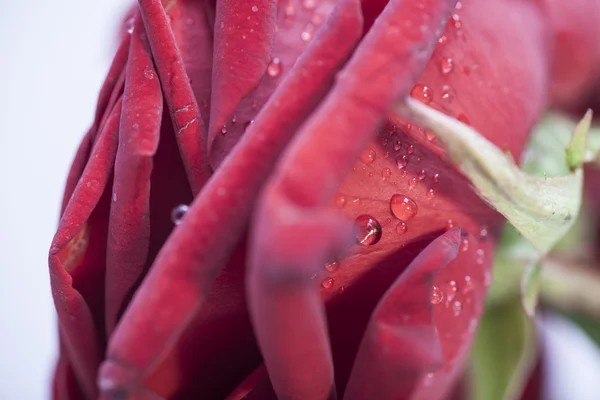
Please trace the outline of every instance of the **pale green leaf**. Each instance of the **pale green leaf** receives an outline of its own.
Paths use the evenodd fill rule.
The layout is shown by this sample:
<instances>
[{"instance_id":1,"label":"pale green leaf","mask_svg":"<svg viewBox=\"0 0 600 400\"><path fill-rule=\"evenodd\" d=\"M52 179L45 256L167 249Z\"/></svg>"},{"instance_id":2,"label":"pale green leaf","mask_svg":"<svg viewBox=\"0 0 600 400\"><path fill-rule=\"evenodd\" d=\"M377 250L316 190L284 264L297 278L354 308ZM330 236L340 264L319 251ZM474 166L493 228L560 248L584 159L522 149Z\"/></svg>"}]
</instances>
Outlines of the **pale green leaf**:
<instances>
[{"instance_id":1,"label":"pale green leaf","mask_svg":"<svg viewBox=\"0 0 600 400\"><path fill-rule=\"evenodd\" d=\"M499 306L495 307L487 307L486 311L480 322L470 360L469 375L469 392L471 400L516 400L520 398L537 358L537 344L535 326L524 313L519 300L517 296Z\"/></svg>"},{"instance_id":2,"label":"pale green leaf","mask_svg":"<svg viewBox=\"0 0 600 400\"><path fill-rule=\"evenodd\" d=\"M472 128L417 101L409 98L399 108L400 114L434 132L445 147L451 159L470 180L478 192L479 196L504 216L523 236L527 238L543 256L565 235L579 212L584 174L580 168L567 176L555 177L537 177L526 174L500 149Z\"/></svg>"},{"instance_id":3,"label":"pale green leaf","mask_svg":"<svg viewBox=\"0 0 600 400\"><path fill-rule=\"evenodd\" d=\"M521 283L521 302L524 310L529 317L533 317L534 316L538 301L538 296L540 288L540 268L538 263L528 266L522 276Z\"/></svg>"},{"instance_id":4,"label":"pale green leaf","mask_svg":"<svg viewBox=\"0 0 600 400\"><path fill-rule=\"evenodd\" d=\"M587 147L587 139L591 124L593 113L591 109L588 109L585 115L576 128L574 132L570 143L566 150L566 156L567 164L571 170L575 170L579 168L583 165Z\"/></svg>"}]
</instances>

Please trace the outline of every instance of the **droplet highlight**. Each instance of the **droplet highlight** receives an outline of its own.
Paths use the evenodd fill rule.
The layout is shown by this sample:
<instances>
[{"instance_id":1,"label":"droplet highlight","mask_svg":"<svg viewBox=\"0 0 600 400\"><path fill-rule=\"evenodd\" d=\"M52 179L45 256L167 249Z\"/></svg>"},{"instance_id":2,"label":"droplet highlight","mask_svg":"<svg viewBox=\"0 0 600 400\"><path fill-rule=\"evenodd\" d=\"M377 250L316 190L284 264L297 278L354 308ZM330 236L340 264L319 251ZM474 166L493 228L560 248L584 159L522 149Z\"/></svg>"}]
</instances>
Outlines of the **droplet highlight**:
<instances>
[{"instance_id":1,"label":"droplet highlight","mask_svg":"<svg viewBox=\"0 0 600 400\"><path fill-rule=\"evenodd\" d=\"M434 305L440 304L443 301L444 297L443 291L438 287L437 286L433 286L431 292L430 299L430 303Z\"/></svg>"},{"instance_id":2,"label":"droplet highlight","mask_svg":"<svg viewBox=\"0 0 600 400\"><path fill-rule=\"evenodd\" d=\"M171 215L171 220L175 225L179 225L187 212L189 208L187 205L183 204L177 206L172 210Z\"/></svg>"},{"instance_id":3,"label":"droplet highlight","mask_svg":"<svg viewBox=\"0 0 600 400\"><path fill-rule=\"evenodd\" d=\"M374 150L370 148L364 149L361 154L360 159L363 163L368 164L369 164L373 163L376 157L376 154Z\"/></svg>"},{"instance_id":4,"label":"droplet highlight","mask_svg":"<svg viewBox=\"0 0 600 400\"><path fill-rule=\"evenodd\" d=\"M409 197L402 194L394 194L390 200L390 209L393 215L398 219L403 221L407 221L413 218L417 215L418 211L418 207L415 201Z\"/></svg>"},{"instance_id":5,"label":"droplet highlight","mask_svg":"<svg viewBox=\"0 0 600 400\"><path fill-rule=\"evenodd\" d=\"M269 76L274 78L280 75L282 70L281 60L278 58L273 58L269 64L268 65L267 69L267 73Z\"/></svg>"},{"instance_id":6,"label":"droplet highlight","mask_svg":"<svg viewBox=\"0 0 600 400\"><path fill-rule=\"evenodd\" d=\"M421 84L416 84L411 91L411 96L417 100L427 105L431 103L433 99L433 92L431 88L425 85Z\"/></svg>"},{"instance_id":7,"label":"droplet highlight","mask_svg":"<svg viewBox=\"0 0 600 400\"><path fill-rule=\"evenodd\" d=\"M321 282L321 286L325 289L329 289L333 287L334 283L334 282L333 278L329 277L327 277Z\"/></svg>"}]
</instances>

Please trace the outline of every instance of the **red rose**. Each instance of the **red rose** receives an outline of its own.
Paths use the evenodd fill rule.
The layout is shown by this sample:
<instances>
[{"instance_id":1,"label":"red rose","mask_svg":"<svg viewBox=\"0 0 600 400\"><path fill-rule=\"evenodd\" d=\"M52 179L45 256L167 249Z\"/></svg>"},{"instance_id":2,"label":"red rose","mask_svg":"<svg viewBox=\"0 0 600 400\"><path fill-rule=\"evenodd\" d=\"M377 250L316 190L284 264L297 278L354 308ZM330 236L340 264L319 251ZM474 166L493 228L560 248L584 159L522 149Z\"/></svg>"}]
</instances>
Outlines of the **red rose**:
<instances>
[{"instance_id":1,"label":"red rose","mask_svg":"<svg viewBox=\"0 0 600 400\"><path fill-rule=\"evenodd\" d=\"M491 259L502 218L472 192L468 181L445 158L433 134L394 116L394 106L408 94L472 126L517 158L542 111L551 104L572 105L583 96L599 69L600 4L592 1L528 0L415 0L191 1L140 0L101 92L94 123L81 144L68 179L61 221L50 251L51 282L60 323L61 355L54 383L54 398L143 398L271 398L321 399L336 395L345 399L442 399L461 375L491 279Z\"/></svg>"}]
</instances>

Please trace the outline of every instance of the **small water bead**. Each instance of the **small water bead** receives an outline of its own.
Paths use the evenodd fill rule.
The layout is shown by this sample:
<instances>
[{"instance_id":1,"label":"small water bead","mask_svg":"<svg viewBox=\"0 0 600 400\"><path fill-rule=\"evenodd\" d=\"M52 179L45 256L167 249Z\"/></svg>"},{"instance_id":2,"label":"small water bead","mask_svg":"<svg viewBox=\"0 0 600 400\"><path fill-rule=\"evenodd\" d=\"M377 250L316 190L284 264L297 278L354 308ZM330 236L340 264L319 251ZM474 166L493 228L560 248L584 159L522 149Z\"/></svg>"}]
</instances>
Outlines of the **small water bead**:
<instances>
[{"instance_id":1,"label":"small water bead","mask_svg":"<svg viewBox=\"0 0 600 400\"><path fill-rule=\"evenodd\" d=\"M369 172L368 175L369 177L373 177L373 172Z\"/></svg>"},{"instance_id":2,"label":"small water bead","mask_svg":"<svg viewBox=\"0 0 600 400\"><path fill-rule=\"evenodd\" d=\"M448 39L446 35L442 35L438 40L438 44L443 45L447 43Z\"/></svg>"},{"instance_id":3,"label":"small water bead","mask_svg":"<svg viewBox=\"0 0 600 400\"><path fill-rule=\"evenodd\" d=\"M282 70L281 61L278 57L272 59L267 68L267 74L271 77L275 77L279 76Z\"/></svg>"},{"instance_id":4,"label":"small water bead","mask_svg":"<svg viewBox=\"0 0 600 400\"><path fill-rule=\"evenodd\" d=\"M227 129L226 125L223 125L223 126L220 131L221 131L221 134L225 135L227 133Z\"/></svg>"},{"instance_id":5,"label":"small water bead","mask_svg":"<svg viewBox=\"0 0 600 400\"><path fill-rule=\"evenodd\" d=\"M340 266L339 262L335 261L334 261L325 265L326 270L330 272L334 272L338 270Z\"/></svg>"},{"instance_id":6,"label":"small water bead","mask_svg":"<svg viewBox=\"0 0 600 400\"><path fill-rule=\"evenodd\" d=\"M414 145L410 144L412 145L409 145L407 149L407 153L408 155L412 155L414 152Z\"/></svg>"},{"instance_id":7,"label":"small water bead","mask_svg":"<svg viewBox=\"0 0 600 400\"><path fill-rule=\"evenodd\" d=\"M453 14L451 18L453 24L456 29L461 29L463 25L459 15L457 14Z\"/></svg>"},{"instance_id":8,"label":"small water bead","mask_svg":"<svg viewBox=\"0 0 600 400\"><path fill-rule=\"evenodd\" d=\"M130 18L126 21L125 26L126 30L128 34L132 34L134 32L135 20L134 18Z\"/></svg>"},{"instance_id":9,"label":"small water bead","mask_svg":"<svg viewBox=\"0 0 600 400\"><path fill-rule=\"evenodd\" d=\"M438 287L437 286L433 286L431 292L430 299L430 303L434 305L439 304L443 301L444 297L444 294L442 290Z\"/></svg>"},{"instance_id":10,"label":"small water bead","mask_svg":"<svg viewBox=\"0 0 600 400\"><path fill-rule=\"evenodd\" d=\"M434 184L435 183L439 183L439 178L440 178L438 173L437 173L435 174L434 175L432 179Z\"/></svg>"},{"instance_id":11,"label":"small water bead","mask_svg":"<svg viewBox=\"0 0 600 400\"><path fill-rule=\"evenodd\" d=\"M425 137L427 141L432 142L436 139L436 135L432 132L428 131L425 131Z\"/></svg>"},{"instance_id":12,"label":"small water bead","mask_svg":"<svg viewBox=\"0 0 600 400\"><path fill-rule=\"evenodd\" d=\"M417 176L419 180L424 180L426 176L426 172L425 170L421 170L418 174Z\"/></svg>"},{"instance_id":13,"label":"small water bead","mask_svg":"<svg viewBox=\"0 0 600 400\"><path fill-rule=\"evenodd\" d=\"M472 278L468 275L466 275L464 279L465 283L465 286L463 290L463 293L467 293L471 291L473 287L473 283Z\"/></svg>"},{"instance_id":14,"label":"small water bead","mask_svg":"<svg viewBox=\"0 0 600 400\"><path fill-rule=\"evenodd\" d=\"M300 36L303 41L307 42L311 40L313 36L314 32L314 27L312 24L308 24L303 31L302 31Z\"/></svg>"},{"instance_id":15,"label":"small water bead","mask_svg":"<svg viewBox=\"0 0 600 400\"><path fill-rule=\"evenodd\" d=\"M380 138L382 147L386 147L388 143L388 138L386 137L382 137Z\"/></svg>"},{"instance_id":16,"label":"small water bead","mask_svg":"<svg viewBox=\"0 0 600 400\"><path fill-rule=\"evenodd\" d=\"M237 120L237 118L234 114L231 119L231 122L233 125L236 124Z\"/></svg>"},{"instance_id":17,"label":"small water bead","mask_svg":"<svg viewBox=\"0 0 600 400\"><path fill-rule=\"evenodd\" d=\"M393 146L394 151L399 151L401 148L401 141L399 140L395 140Z\"/></svg>"},{"instance_id":18,"label":"small water bead","mask_svg":"<svg viewBox=\"0 0 600 400\"><path fill-rule=\"evenodd\" d=\"M335 199L335 203L338 208L342 208L346 205L347 201L347 199L345 195L341 194L337 194Z\"/></svg>"},{"instance_id":19,"label":"small water bead","mask_svg":"<svg viewBox=\"0 0 600 400\"><path fill-rule=\"evenodd\" d=\"M189 208L187 205L183 204L177 206L172 210L171 215L171 220L175 225L179 225Z\"/></svg>"},{"instance_id":20,"label":"small water bead","mask_svg":"<svg viewBox=\"0 0 600 400\"><path fill-rule=\"evenodd\" d=\"M365 148L367 149L364 149L360 156L360 160L365 164L369 164L373 163L376 157L376 153L374 150L370 148Z\"/></svg>"},{"instance_id":21,"label":"small water bead","mask_svg":"<svg viewBox=\"0 0 600 400\"><path fill-rule=\"evenodd\" d=\"M385 179L389 179L391 176L391 169L389 168L383 168L382 171L382 178Z\"/></svg>"},{"instance_id":22,"label":"small water bead","mask_svg":"<svg viewBox=\"0 0 600 400\"><path fill-rule=\"evenodd\" d=\"M395 194L391 197L390 204L390 208L392 213L396 218L405 222L413 218L417 215L418 211L418 207L415 201L409 197L402 194Z\"/></svg>"},{"instance_id":23,"label":"small water bead","mask_svg":"<svg viewBox=\"0 0 600 400\"><path fill-rule=\"evenodd\" d=\"M411 96L417 100L427 105L431 103L433 99L433 92L431 88L425 85L421 84L416 84L411 91Z\"/></svg>"},{"instance_id":24,"label":"small water bead","mask_svg":"<svg viewBox=\"0 0 600 400\"><path fill-rule=\"evenodd\" d=\"M334 283L334 282L333 278L329 277L327 277L321 282L321 286L325 289L329 289L333 287Z\"/></svg>"},{"instance_id":25,"label":"small water bead","mask_svg":"<svg viewBox=\"0 0 600 400\"><path fill-rule=\"evenodd\" d=\"M468 251L469 247L469 243L468 239L463 239L461 247L461 251L465 252Z\"/></svg>"},{"instance_id":26,"label":"small water bead","mask_svg":"<svg viewBox=\"0 0 600 400\"><path fill-rule=\"evenodd\" d=\"M426 196L430 199L434 198L435 196L435 191L433 189L429 189L426 194Z\"/></svg>"},{"instance_id":27,"label":"small water bead","mask_svg":"<svg viewBox=\"0 0 600 400\"><path fill-rule=\"evenodd\" d=\"M454 316L458 316L461 314L463 307L461 302L459 301L455 301L453 305L453 308Z\"/></svg>"},{"instance_id":28,"label":"small water bead","mask_svg":"<svg viewBox=\"0 0 600 400\"><path fill-rule=\"evenodd\" d=\"M418 179L415 177L410 177L408 181L408 185L409 189L411 189L417 186L418 182Z\"/></svg>"},{"instance_id":29,"label":"small water bead","mask_svg":"<svg viewBox=\"0 0 600 400\"><path fill-rule=\"evenodd\" d=\"M460 2L459 0L456 4L455 8L458 10L462 9L463 7L461 0Z\"/></svg>"},{"instance_id":30,"label":"small water bead","mask_svg":"<svg viewBox=\"0 0 600 400\"><path fill-rule=\"evenodd\" d=\"M452 58L443 58L440 62L440 70L443 75L446 75L450 73L453 69L454 64Z\"/></svg>"},{"instance_id":31,"label":"small water bead","mask_svg":"<svg viewBox=\"0 0 600 400\"><path fill-rule=\"evenodd\" d=\"M406 168L408 161L407 157L406 155L402 155L402 156L397 158L396 161L396 163L399 169L403 169Z\"/></svg>"},{"instance_id":32,"label":"small water bead","mask_svg":"<svg viewBox=\"0 0 600 400\"><path fill-rule=\"evenodd\" d=\"M408 230L406 222L400 220L396 226L396 232L401 235L405 234Z\"/></svg>"},{"instance_id":33,"label":"small water bead","mask_svg":"<svg viewBox=\"0 0 600 400\"><path fill-rule=\"evenodd\" d=\"M447 232L455 227L453 220L449 219L450 220L447 220L445 228Z\"/></svg>"},{"instance_id":34,"label":"small water bead","mask_svg":"<svg viewBox=\"0 0 600 400\"><path fill-rule=\"evenodd\" d=\"M458 287L457 283L453 280L452 280L448 282L446 286L446 291L447 299L450 303L453 300L458 292Z\"/></svg>"},{"instance_id":35,"label":"small water bead","mask_svg":"<svg viewBox=\"0 0 600 400\"><path fill-rule=\"evenodd\" d=\"M379 242L381 238L382 234L382 229L380 223L373 217L369 215L360 215L355 221L354 227L355 231L355 235L357 242L363 245L368 246L373 245Z\"/></svg>"},{"instance_id":36,"label":"small water bead","mask_svg":"<svg viewBox=\"0 0 600 400\"><path fill-rule=\"evenodd\" d=\"M488 229L487 225L482 225L480 228L480 238L483 239L487 238L488 234Z\"/></svg>"},{"instance_id":37,"label":"small water bead","mask_svg":"<svg viewBox=\"0 0 600 400\"><path fill-rule=\"evenodd\" d=\"M443 100L447 101L448 103L452 103L455 97L455 93L454 89L450 86L445 84L442 88L441 96Z\"/></svg>"},{"instance_id":38,"label":"small water bead","mask_svg":"<svg viewBox=\"0 0 600 400\"><path fill-rule=\"evenodd\" d=\"M256 12L254 13L258 12L259 9L258 8L255 4L254 6L251 7L253 8L251 8L253 12Z\"/></svg>"},{"instance_id":39,"label":"small water bead","mask_svg":"<svg viewBox=\"0 0 600 400\"><path fill-rule=\"evenodd\" d=\"M480 265L484 263L485 255L484 250L482 249L477 249L476 252L476 263Z\"/></svg>"}]
</instances>

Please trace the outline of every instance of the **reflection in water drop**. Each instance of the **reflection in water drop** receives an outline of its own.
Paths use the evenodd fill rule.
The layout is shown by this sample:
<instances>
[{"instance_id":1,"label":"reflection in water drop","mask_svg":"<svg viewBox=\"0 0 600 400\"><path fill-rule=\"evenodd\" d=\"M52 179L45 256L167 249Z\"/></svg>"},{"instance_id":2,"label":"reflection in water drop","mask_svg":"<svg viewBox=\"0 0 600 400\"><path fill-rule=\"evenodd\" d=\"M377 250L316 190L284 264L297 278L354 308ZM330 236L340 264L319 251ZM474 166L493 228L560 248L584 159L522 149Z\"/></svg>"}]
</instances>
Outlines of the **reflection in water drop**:
<instances>
[{"instance_id":1,"label":"reflection in water drop","mask_svg":"<svg viewBox=\"0 0 600 400\"><path fill-rule=\"evenodd\" d=\"M373 245L379 242L381 238L382 234L382 229L380 223L373 217L369 215L360 215L355 221L354 227L355 231L355 235L357 242L361 244L366 246Z\"/></svg>"},{"instance_id":2,"label":"reflection in water drop","mask_svg":"<svg viewBox=\"0 0 600 400\"><path fill-rule=\"evenodd\" d=\"M398 219L403 221L407 221L415 217L418 211L418 207L415 201L411 198L402 194L394 194L390 200L390 209L393 215Z\"/></svg>"},{"instance_id":3,"label":"reflection in water drop","mask_svg":"<svg viewBox=\"0 0 600 400\"><path fill-rule=\"evenodd\" d=\"M376 154L374 150L370 148L367 148L362 151L360 158L361 161L366 164L370 164L373 163L376 157Z\"/></svg>"},{"instance_id":4,"label":"reflection in water drop","mask_svg":"<svg viewBox=\"0 0 600 400\"><path fill-rule=\"evenodd\" d=\"M431 292L430 300L431 304L435 304L433 305L439 304L443 301L444 295L442 291L439 287L435 286L433 286Z\"/></svg>"},{"instance_id":5,"label":"reflection in water drop","mask_svg":"<svg viewBox=\"0 0 600 400\"><path fill-rule=\"evenodd\" d=\"M334 282L333 278L329 277L327 277L321 282L321 286L325 289L329 289L333 287L334 283Z\"/></svg>"},{"instance_id":6,"label":"reflection in water drop","mask_svg":"<svg viewBox=\"0 0 600 400\"><path fill-rule=\"evenodd\" d=\"M175 225L179 225L188 210L189 206L182 204L177 206L172 210L171 215L171 220Z\"/></svg>"},{"instance_id":7,"label":"reflection in water drop","mask_svg":"<svg viewBox=\"0 0 600 400\"><path fill-rule=\"evenodd\" d=\"M433 99L433 92L431 88L425 85L421 84L416 84L411 91L411 96L417 100L427 105L431 103Z\"/></svg>"}]
</instances>

